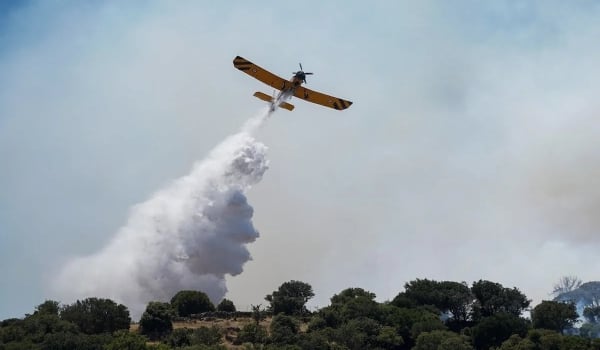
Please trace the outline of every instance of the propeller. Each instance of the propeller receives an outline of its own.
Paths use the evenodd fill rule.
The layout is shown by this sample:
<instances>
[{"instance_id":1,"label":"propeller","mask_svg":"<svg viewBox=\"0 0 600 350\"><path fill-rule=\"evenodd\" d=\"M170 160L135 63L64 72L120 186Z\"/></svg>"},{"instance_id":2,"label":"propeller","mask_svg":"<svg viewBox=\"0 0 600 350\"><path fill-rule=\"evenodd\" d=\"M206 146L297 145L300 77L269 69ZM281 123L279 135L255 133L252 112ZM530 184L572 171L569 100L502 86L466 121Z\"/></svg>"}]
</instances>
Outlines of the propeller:
<instances>
[{"instance_id":1,"label":"propeller","mask_svg":"<svg viewBox=\"0 0 600 350\"><path fill-rule=\"evenodd\" d=\"M303 68L301 63L299 63L300 71L296 72L293 72L293 74L301 77L304 83L307 83L306 79L306 75L313 75L313 73L311 72L303 72Z\"/></svg>"}]
</instances>

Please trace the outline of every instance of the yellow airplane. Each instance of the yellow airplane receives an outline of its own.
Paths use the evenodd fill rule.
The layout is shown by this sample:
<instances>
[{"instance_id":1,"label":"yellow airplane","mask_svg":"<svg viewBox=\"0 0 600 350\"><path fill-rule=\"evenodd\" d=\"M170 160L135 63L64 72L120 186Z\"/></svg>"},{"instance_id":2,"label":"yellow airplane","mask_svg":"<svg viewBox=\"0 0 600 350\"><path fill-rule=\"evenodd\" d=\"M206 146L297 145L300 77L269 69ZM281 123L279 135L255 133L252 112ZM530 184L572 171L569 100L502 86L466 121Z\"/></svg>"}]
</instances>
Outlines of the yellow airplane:
<instances>
[{"instance_id":1,"label":"yellow airplane","mask_svg":"<svg viewBox=\"0 0 600 350\"><path fill-rule=\"evenodd\" d=\"M313 73L303 71L300 63L300 70L292 73L294 74L291 80L286 80L266 70L237 55L233 61L234 67L264 83L280 91L278 95L270 96L261 92L255 92L254 96L264 101L271 103L271 110L274 111L277 106L286 109L290 111L294 109L293 105L284 101L293 96L318 104L338 110L343 110L351 106L353 102L328 95L302 87L302 83L306 83L306 75L312 75Z\"/></svg>"}]
</instances>

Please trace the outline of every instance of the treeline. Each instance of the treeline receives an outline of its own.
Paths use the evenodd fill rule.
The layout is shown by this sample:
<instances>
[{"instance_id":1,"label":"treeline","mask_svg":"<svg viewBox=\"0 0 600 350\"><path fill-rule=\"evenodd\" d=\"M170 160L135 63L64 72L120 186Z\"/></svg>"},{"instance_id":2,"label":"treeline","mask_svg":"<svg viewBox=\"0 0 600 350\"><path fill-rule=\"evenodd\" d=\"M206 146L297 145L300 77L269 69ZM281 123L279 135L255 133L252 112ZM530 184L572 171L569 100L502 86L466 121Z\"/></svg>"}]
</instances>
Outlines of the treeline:
<instances>
[{"instance_id":1,"label":"treeline","mask_svg":"<svg viewBox=\"0 0 600 350\"><path fill-rule=\"evenodd\" d=\"M153 301L148 304L135 331L130 330L131 319L127 307L107 299L90 298L61 306L57 301L46 301L36 307L34 312L21 319L8 319L0 322L0 350L31 349L162 349L305 349L352 350L356 349L443 350L600 350L600 305L588 305L582 315L585 320L581 325L575 305L568 302L544 301L532 308L529 299L516 288L508 288L490 281L480 280L469 286L465 283L419 279L406 283L404 289L393 300L380 303L375 300L375 294L360 288L348 288L331 297L329 305L314 312L307 311L306 304L314 295L311 285L300 281L287 281L264 298L269 304L264 308L259 305L253 306L252 317L241 322L240 327L220 327L218 322L194 328L173 328L173 321L207 312L216 315L235 312L235 305L225 298L216 306L212 304L206 294L200 291L180 291L168 302ZM527 310L531 317L523 317Z\"/></svg>"}]
</instances>

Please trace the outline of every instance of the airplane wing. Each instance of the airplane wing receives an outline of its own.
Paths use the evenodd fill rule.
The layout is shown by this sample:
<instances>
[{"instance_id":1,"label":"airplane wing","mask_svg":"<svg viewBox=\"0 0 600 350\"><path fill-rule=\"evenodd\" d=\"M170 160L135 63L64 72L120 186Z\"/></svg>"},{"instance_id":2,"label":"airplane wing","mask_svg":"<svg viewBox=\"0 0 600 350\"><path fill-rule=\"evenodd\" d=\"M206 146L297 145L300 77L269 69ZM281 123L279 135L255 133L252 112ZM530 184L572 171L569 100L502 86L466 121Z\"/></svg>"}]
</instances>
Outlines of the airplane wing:
<instances>
[{"instance_id":1,"label":"airplane wing","mask_svg":"<svg viewBox=\"0 0 600 350\"><path fill-rule=\"evenodd\" d=\"M233 61L234 66L238 69L253 77L262 82L276 89L281 90L291 87L292 83L264 69L241 57L237 56Z\"/></svg>"},{"instance_id":2,"label":"airplane wing","mask_svg":"<svg viewBox=\"0 0 600 350\"><path fill-rule=\"evenodd\" d=\"M316 91L311 90L307 88L300 86L294 91L294 96L305 100L311 102L338 110L343 110L349 107L353 102L321 93Z\"/></svg>"}]
</instances>

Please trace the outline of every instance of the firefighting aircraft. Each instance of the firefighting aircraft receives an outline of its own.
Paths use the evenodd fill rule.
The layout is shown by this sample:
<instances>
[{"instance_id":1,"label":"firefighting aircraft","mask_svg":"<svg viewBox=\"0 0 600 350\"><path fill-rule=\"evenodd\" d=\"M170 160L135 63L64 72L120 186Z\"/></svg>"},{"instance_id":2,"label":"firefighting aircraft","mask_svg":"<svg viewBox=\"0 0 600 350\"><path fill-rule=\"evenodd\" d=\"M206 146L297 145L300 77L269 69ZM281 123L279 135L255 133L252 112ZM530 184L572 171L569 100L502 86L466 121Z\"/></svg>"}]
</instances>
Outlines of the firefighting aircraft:
<instances>
[{"instance_id":1,"label":"firefighting aircraft","mask_svg":"<svg viewBox=\"0 0 600 350\"><path fill-rule=\"evenodd\" d=\"M262 82L276 89L280 90L279 94L271 96L261 92L255 92L254 96L264 101L271 103L271 110L274 111L277 106L292 111L295 107L291 104L284 101L289 99L293 96L318 104L338 110L344 110L350 106L353 102L314 91L301 86L302 83L306 83L306 75L314 74L310 72L304 72L301 64L299 64L300 70L292 73L295 75L290 80L286 80L264 69L241 57L237 56L233 61L234 67L240 70Z\"/></svg>"}]
</instances>

